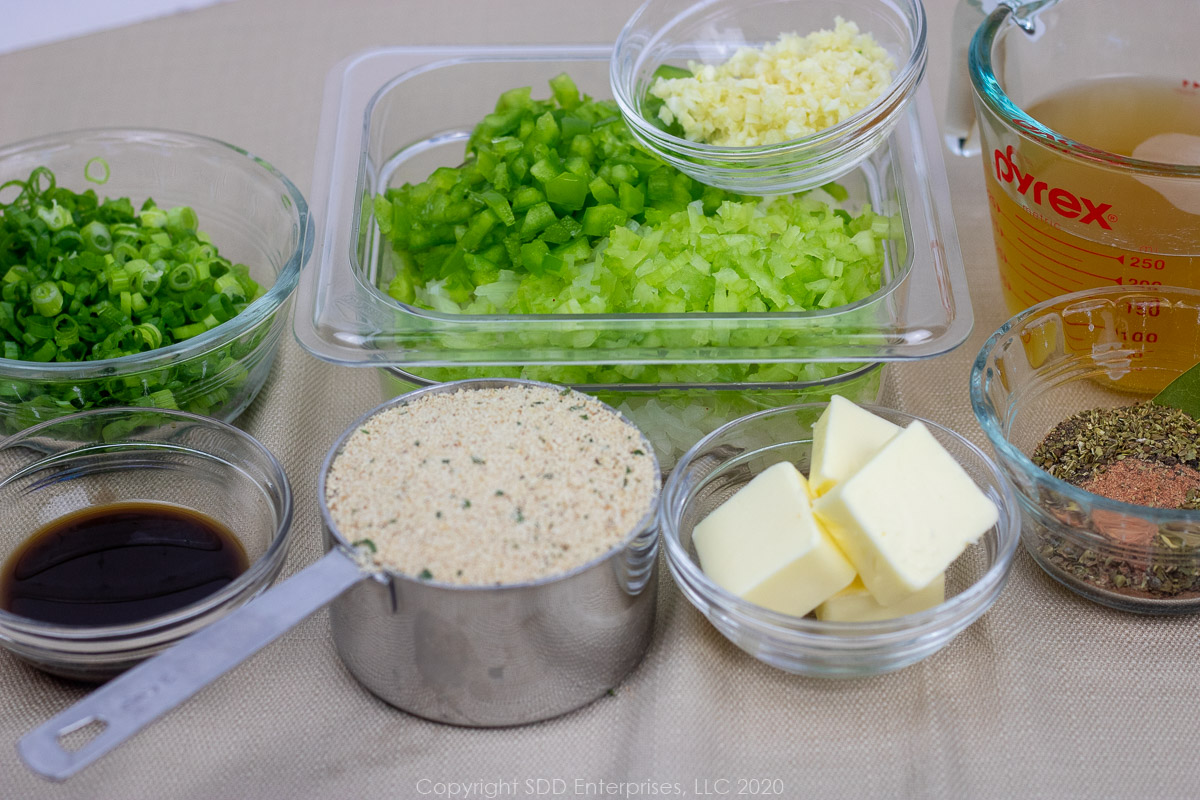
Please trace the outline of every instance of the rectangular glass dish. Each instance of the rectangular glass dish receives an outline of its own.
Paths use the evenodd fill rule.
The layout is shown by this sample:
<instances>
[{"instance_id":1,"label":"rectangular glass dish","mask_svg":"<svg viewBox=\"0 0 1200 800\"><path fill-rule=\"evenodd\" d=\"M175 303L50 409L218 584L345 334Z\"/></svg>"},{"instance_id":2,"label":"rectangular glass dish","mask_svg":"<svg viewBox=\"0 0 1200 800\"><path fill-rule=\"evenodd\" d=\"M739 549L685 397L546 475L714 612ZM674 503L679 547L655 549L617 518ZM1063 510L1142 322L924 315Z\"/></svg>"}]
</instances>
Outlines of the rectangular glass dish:
<instances>
[{"instance_id":1,"label":"rectangular glass dish","mask_svg":"<svg viewBox=\"0 0 1200 800\"><path fill-rule=\"evenodd\" d=\"M802 402L807 403L828 402L835 393L860 405L876 404L884 398L887 362L875 362L857 366L848 363L846 371L825 378L774 383L739 383L645 384L573 384L573 388L593 396L622 413L643 432L654 446L660 467L665 474L692 445L719 427L749 414ZM436 379L394 367L379 369L380 385L383 396L388 398L437 383Z\"/></svg>"},{"instance_id":2,"label":"rectangular glass dish","mask_svg":"<svg viewBox=\"0 0 1200 800\"><path fill-rule=\"evenodd\" d=\"M929 91L923 86L887 144L839 182L849 196L838 204L853 214L867 202L878 213L892 217L897 236L887 240L882 288L863 301L826 310L758 313L476 315L443 313L395 301L380 286L389 280L387 249L373 217L373 197L387 188L425 179L437 167L461 164L467 136L506 89L530 85L535 97L548 95L548 79L566 71L583 92L597 98L611 98L608 79L610 48L601 46L409 48L373 49L341 63L328 76L312 191L316 235L315 262L302 276L294 324L298 341L317 358L344 365L415 368L556 365L695 365L889 361L936 356L962 344L971 330L972 314Z\"/></svg>"}]
</instances>

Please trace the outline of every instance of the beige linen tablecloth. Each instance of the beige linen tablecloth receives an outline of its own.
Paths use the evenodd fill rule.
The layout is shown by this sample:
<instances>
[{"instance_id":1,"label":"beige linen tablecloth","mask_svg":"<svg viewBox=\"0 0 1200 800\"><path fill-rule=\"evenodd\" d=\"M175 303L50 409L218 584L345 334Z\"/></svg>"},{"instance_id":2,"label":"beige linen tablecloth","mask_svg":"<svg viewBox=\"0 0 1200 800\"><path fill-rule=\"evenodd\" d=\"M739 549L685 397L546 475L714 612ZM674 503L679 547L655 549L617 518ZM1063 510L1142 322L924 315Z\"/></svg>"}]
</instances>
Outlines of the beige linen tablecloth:
<instances>
[{"instance_id":1,"label":"beige linen tablecloth","mask_svg":"<svg viewBox=\"0 0 1200 800\"><path fill-rule=\"evenodd\" d=\"M663 783L677 783L691 796L734 796L740 779L762 779L785 798L1200 797L1200 720L1194 695L1200 682L1200 619L1141 618L1106 610L1059 588L1019 551L1007 589L990 612L934 657L894 674L866 680L828 681L791 676L762 665L723 640L682 597L664 572L655 640L644 662L613 695L556 720L510 730L468 730L426 722L390 708L355 683L333 652L326 613L319 614L82 774L59 786L36 778L18 761L14 745L21 734L81 697L86 689L49 678L0 652L0 798L290 798L546 797L575 795L652 797ZM80 127L127 125L180 129L213 136L267 157L306 192L310 191L323 79L331 66L349 54L384 45L612 41L637 2L346 0L240 0L211 8L0 57L0 143ZM319 556L315 470L337 432L381 399L373 371L332 367L308 356L288 337L262 396L239 421L279 456L295 484L297 542L287 567L289 574ZM985 446L965 391L969 365L985 337L1004 320L979 163L946 157L975 314L975 333L949 355L892 370L886 397L899 408L940 421ZM949 37L953 0L929 0L929 81L940 112L951 65Z\"/></svg>"}]
</instances>

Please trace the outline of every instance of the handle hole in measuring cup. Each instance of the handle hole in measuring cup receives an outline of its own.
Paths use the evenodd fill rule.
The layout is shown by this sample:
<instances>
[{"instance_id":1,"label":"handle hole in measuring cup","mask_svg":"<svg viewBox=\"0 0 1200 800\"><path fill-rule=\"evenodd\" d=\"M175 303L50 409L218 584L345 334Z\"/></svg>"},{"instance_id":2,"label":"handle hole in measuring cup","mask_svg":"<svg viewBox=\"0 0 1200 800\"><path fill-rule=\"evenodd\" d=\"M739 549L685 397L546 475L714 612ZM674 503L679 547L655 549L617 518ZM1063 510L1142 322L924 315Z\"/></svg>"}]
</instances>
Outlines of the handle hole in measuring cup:
<instances>
[{"instance_id":1,"label":"handle hole in measuring cup","mask_svg":"<svg viewBox=\"0 0 1200 800\"><path fill-rule=\"evenodd\" d=\"M108 722L93 715L77 722L59 732L56 737L58 743L65 751L73 753L79 751L105 731L108 726Z\"/></svg>"}]
</instances>

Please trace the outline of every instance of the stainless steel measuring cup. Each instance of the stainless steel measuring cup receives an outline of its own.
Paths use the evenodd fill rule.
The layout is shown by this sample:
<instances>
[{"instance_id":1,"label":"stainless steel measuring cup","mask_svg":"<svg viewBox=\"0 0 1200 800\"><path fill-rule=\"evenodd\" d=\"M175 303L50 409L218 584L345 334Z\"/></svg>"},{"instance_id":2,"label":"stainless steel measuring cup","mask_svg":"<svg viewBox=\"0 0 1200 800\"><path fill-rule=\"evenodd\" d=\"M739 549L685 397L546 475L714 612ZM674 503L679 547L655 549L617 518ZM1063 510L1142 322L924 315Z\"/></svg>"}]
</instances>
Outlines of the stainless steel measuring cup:
<instances>
[{"instance_id":1,"label":"stainless steel measuring cup","mask_svg":"<svg viewBox=\"0 0 1200 800\"><path fill-rule=\"evenodd\" d=\"M337 652L354 676L383 700L408 712L436 721L472 726L518 725L556 716L584 705L618 684L641 659L652 635L657 586L657 529L654 523L659 487L649 510L622 542L602 556L567 573L519 584L479 587L442 584L376 568L338 531L325 504L326 475L349 435L376 413L427 394L516 385L548 385L519 380L479 379L430 386L388 401L357 420L334 444L321 467L318 484L326 548L324 557L253 601L159 655L122 674L22 738L17 746L22 758L35 773L62 781L97 759L325 605L331 604L331 625ZM76 751L63 748L62 738L89 725L100 730ZM643 434L641 447L653 457L653 450Z\"/></svg>"},{"instance_id":2,"label":"stainless steel measuring cup","mask_svg":"<svg viewBox=\"0 0 1200 800\"><path fill-rule=\"evenodd\" d=\"M1145 0L1136 4L1115 0L961 0L955 19L956 53L946 118L947 144L961 155L981 154L1002 288L1011 313L1061 294L1098 286L1176 285L1200 289L1200 65L1195 56L1200 7L1194 0Z\"/></svg>"}]
</instances>

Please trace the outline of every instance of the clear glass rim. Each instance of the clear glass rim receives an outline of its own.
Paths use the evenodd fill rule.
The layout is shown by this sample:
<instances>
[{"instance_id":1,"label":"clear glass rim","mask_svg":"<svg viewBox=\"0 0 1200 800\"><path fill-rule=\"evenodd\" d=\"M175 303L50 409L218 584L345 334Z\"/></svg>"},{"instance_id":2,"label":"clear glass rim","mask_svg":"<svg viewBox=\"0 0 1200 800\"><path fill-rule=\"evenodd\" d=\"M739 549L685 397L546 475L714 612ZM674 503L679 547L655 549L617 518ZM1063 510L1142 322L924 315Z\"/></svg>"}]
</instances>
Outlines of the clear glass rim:
<instances>
[{"instance_id":1,"label":"clear glass rim","mask_svg":"<svg viewBox=\"0 0 1200 800\"><path fill-rule=\"evenodd\" d=\"M371 567L391 580L402 581L419 586L461 593L500 592L530 589L560 583L608 562L646 535L653 534L656 543L657 535L654 526L662 496L661 470L655 450L644 432L624 414L593 397L605 409L623 421L639 434L646 454L652 459L654 490L648 510L625 536L606 551L590 560L569 570L526 581L493 585L455 584L423 579L387 568ZM327 500L327 480L331 466L344 447L348 437L373 417L394 407L408 404L428 394L450 393L462 390L497 388L512 386L540 387L559 391L570 388L562 385L524 379L500 378L474 378L423 386L385 401L359 417L340 434L328 451L318 471L317 499L323 523L335 545L351 558L355 558L355 548L339 529L330 512Z\"/></svg>"},{"instance_id":2,"label":"clear glass rim","mask_svg":"<svg viewBox=\"0 0 1200 800\"><path fill-rule=\"evenodd\" d=\"M1200 178L1200 165L1183 165L1143 160L1117 154L1074 140L1046 126L1032 117L1016 104L1002 88L996 75L992 55L993 46L1002 34L1020 30L1020 26L1010 17L1014 9L1002 1L976 30L968 49L968 73L976 95L992 114L1005 122L1011 121L1013 130L1021 137L1093 166L1099 164L1115 169L1170 178Z\"/></svg>"},{"instance_id":3,"label":"clear glass rim","mask_svg":"<svg viewBox=\"0 0 1200 800\"><path fill-rule=\"evenodd\" d=\"M780 382L682 383L657 383L569 384L570 388L588 394L604 392L626 392L632 394L651 392L704 390L709 391L800 391L832 387L865 377L874 371L881 369L890 362L866 362L856 368L824 380ZM423 387L436 385L440 382L413 373L406 368L384 365L383 370L396 378ZM460 369L469 367L435 367L431 369Z\"/></svg>"},{"instance_id":4,"label":"clear glass rim","mask_svg":"<svg viewBox=\"0 0 1200 800\"><path fill-rule=\"evenodd\" d=\"M301 270L312 254L313 232L308 204L300 190L269 162L237 146L206 136L177 131L149 128L113 128L81 129L27 139L0 148L0 161L15 155L83 140L181 142L234 153L245 158L247 164L260 169L276 181L295 208L299 233L296 246L279 271L271 287L239 314L195 337L154 350L101 360L48 363L0 359L0 375L19 380L68 381L111 377L166 367L204 353L249 331L274 314L290 297L297 286Z\"/></svg>"},{"instance_id":5,"label":"clear glass rim","mask_svg":"<svg viewBox=\"0 0 1200 800\"><path fill-rule=\"evenodd\" d=\"M628 125L652 144L682 158L728 162L730 166L744 165L749 169L761 160L807 153L819 155L841 144L869 135L878 125L872 123L898 116L923 76L927 59L927 24L923 4L917 0L900 0L885 5L899 11L912 38L912 50L886 90L865 108L838 124L804 137L766 145L742 146L725 146L700 143L670 134L650 123L639 112L639 99L633 94L636 70L626 71L620 68L631 59L622 58L638 22L658 0L646 0L628 20L616 39L610 67L610 83L614 98ZM725 0L706 0L696 4L670 24L675 25L680 18L693 16ZM637 65L641 59L630 62Z\"/></svg>"},{"instance_id":6,"label":"clear glass rim","mask_svg":"<svg viewBox=\"0 0 1200 800\"><path fill-rule=\"evenodd\" d=\"M290 548L292 537L293 498L289 480L281 463L259 440L235 426L217 419L178 410L138 407L107 407L87 410L41 422L0 441L0 451L19 446L27 440L41 436L54 427L107 417L122 418L137 414L153 414L178 422L218 431L247 445L260 456L273 484L270 488L255 481L273 507L277 518L275 531L264 553L247 567L246 571L217 591L198 601L171 612L134 623L107 626L65 625L37 621L0 609L0 634L17 634L37 640L42 646L52 650L64 642L110 645L115 649L132 650L138 646L138 639L158 636L180 626L199 620L233 600L264 587L267 581L281 566ZM98 446L153 443L120 440L111 443L89 443L78 451ZM215 457L201 451L190 450L210 460ZM0 486L5 485L13 476L3 476Z\"/></svg>"},{"instance_id":7,"label":"clear glass rim","mask_svg":"<svg viewBox=\"0 0 1200 800\"><path fill-rule=\"evenodd\" d=\"M921 422L933 430L946 434L978 459L992 479L1000 498L995 559L971 585L936 606L904 617L874 622L832 622L794 616L762 608L735 595L714 583L691 558L680 540L676 509L682 510L688 496L681 486L683 474L708 443L743 425L767 417L823 409L826 403L803 403L760 411L727 423L701 439L680 458L664 486L659 521L669 567L709 603L771 635L792 644L842 650L864 650L901 647L916 638L933 635L981 615L1004 587L1019 537L1020 517L1016 496L996 465L982 450L956 432L930 420L890 408L865 404L860 407L875 413Z\"/></svg>"},{"instance_id":8,"label":"clear glass rim","mask_svg":"<svg viewBox=\"0 0 1200 800\"><path fill-rule=\"evenodd\" d=\"M1137 517L1158 523L1183 523L1200 524L1200 511L1155 508L1122 502L1094 494L1050 474L1033 463L1031 459L1008 440L1000 410L995 407L987 393L991 378L987 375L994 354L1002 342L1013 340L1012 331L1023 327L1028 321L1075 302L1133 295L1173 295L1187 299L1200 311L1200 290L1178 287L1110 287L1088 289L1052 298L1032 306L1009 319L984 343L972 365L969 381L969 392L972 409L980 426L1000 459L1014 470L1035 484L1082 506L1112 512L1127 517ZM1101 534L1074 528L1079 537L1112 547L1114 542Z\"/></svg>"}]
</instances>

